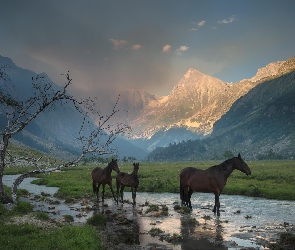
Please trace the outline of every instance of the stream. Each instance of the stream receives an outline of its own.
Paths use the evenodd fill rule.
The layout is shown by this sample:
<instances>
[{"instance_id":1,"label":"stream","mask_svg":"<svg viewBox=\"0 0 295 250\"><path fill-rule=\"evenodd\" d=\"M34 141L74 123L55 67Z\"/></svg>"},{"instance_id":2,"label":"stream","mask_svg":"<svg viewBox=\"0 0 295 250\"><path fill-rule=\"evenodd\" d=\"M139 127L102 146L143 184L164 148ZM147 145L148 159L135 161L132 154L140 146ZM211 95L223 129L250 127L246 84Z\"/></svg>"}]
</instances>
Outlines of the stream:
<instances>
[{"instance_id":1,"label":"stream","mask_svg":"<svg viewBox=\"0 0 295 250\"><path fill-rule=\"evenodd\" d=\"M137 244L148 249L152 246L159 249L192 250L190 249L215 249L217 250L228 249L232 250L249 248L256 249L266 249L265 246L270 242L276 242L279 236L278 233L294 230L295 224L295 201L283 201L233 195L221 195L220 198L221 205L220 209L221 215L220 217L215 216L212 211L214 200L214 195L205 193L193 193L191 201L193 209L190 215L179 214L174 208L175 204L180 204L179 195L172 193L138 193L136 198L137 204L135 209L131 204L118 205L111 199L105 199L105 206L99 206L95 209L84 209L87 207L95 205L89 201L73 204L67 204L62 200L52 197L59 188L35 185L30 183L37 178L27 178L20 184L19 188L28 190L31 195L30 197L21 199L28 201L34 205L34 211L41 211L49 213L52 218L60 219L65 215L72 215L74 219L74 223L80 224L85 222L92 215L106 209L110 210L115 213L124 213L128 219L138 221L138 226L133 230L137 231L138 239L136 239ZM164 205L168 207L169 216L161 216L157 217L148 215L144 211L144 204L151 204ZM54 205L48 203L48 201L38 201L33 198L43 192L50 195L50 199L59 203ZM181 243L169 243L164 239L168 235L180 235L182 239ZM5 175L3 178L4 185L11 186L17 175ZM150 236L149 231L153 228L161 229L163 233L154 237ZM132 200L130 192L124 192L124 199ZM188 223L193 218L197 221L195 225Z\"/></svg>"}]
</instances>

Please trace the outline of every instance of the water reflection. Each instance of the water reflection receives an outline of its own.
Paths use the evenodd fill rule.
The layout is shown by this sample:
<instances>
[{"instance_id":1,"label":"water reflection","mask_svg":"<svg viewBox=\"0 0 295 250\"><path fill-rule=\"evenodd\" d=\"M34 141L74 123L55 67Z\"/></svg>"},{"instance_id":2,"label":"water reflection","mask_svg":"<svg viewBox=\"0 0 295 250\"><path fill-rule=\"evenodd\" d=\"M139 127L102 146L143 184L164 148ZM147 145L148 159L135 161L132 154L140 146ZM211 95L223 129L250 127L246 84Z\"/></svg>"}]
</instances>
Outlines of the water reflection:
<instances>
[{"instance_id":1,"label":"water reflection","mask_svg":"<svg viewBox=\"0 0 295 250\"><path fill-rule=\"evenodd\" d=\"M75 223L83 223L94 214L104 214L114 217L113 223L129 223L129 231L119 232L118 233L128 233L130 243L137 244L146 247L162 246L162 249L188 250L193 249L238 249L244 247L252 247L257 249L261 249L262 240L274 240L279 232L285 232L287 223L292 228L295 224L295 216L294 218L295 205L295 201L282 201L262 199L250 197L221 195L221 217L216 217L212 212L212 194L193 193L192 202L193 208L192 213L188 215L180 214L174 209L174 205L179 201L179 195L170 193L155 194L153 193L138 193L137 198L137 205L134 209L131 204L118 205L111 199L106 199L105 204L99 203L92 203L87 200L88 204L80 203L68 205L63 200L59 200L52 197L49 199L61 201L60 204L53 205L49 204L45 201L38 201L34 200L34 195L27 199L34 204L36 211L49 211L52 217L60 219L65 214L73 215ZM150 237L149 230L154 227L159 228L167 234L178 234L182 236L183 242L170 243L157 237ZM41 192L53 194L57 191L57 188L47 187L34 185L29 182L36 178L28 178L21 184L20 188L25 188L31 193L40 195ZM161 205L166 205L170 215L158 217L148 216L145 212L146 208L145 203ZM4 176L4 185L11 186L14 178L18 177ZM131 192L124 192L124 197L131 200ZM93 209L87 210L87 206ZM53 206L54 209L48 209Z\"/></svg>"},{"instance_id":2,"label":"water reflection","mask_svg":"<svg viewBox=\"0 0 295 250\"><path fill-rule=\"evenodd\" d=\"M224 227L222 226L222 222L218 217L212 220L212 224L204 220L206 224L202 224L196 220L194 216L190 215L184 215L180 217L181 225L181 234L183 238L183 242L181 244L181 250L200 249L227 249L226 247L222 247L223 240ZM214 244L212 244L212 240L210 241L207 239L213 239Z\"/></svg>"},{"instance_id":3,"label":"water reflection","mask_svg":"<svg viewBox=\"0 0 295 250\"><path fill-rule=\"evenodd\" d=\"M202 238L197 240L188 238L189 239L185 239L181 244L181 249L184 250L228 250L228 248L227 247L217 246L212 244L212 242L211 242L205 238Z\"/></svg>"}]
</instances>

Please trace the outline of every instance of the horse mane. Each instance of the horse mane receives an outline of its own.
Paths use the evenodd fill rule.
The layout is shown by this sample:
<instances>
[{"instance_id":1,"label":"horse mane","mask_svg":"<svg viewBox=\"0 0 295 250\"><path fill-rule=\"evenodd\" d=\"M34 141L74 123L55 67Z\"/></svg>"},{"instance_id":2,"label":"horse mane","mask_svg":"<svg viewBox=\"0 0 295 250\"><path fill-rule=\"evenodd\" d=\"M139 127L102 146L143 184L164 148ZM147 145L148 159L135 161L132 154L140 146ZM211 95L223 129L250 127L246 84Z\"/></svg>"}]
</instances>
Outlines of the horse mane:
<instances>
[{"instance_id":1,"label":"horse mane","mask_svg":"<svg viewBox=\"0 0 295 250\"><path fill-rule=\"evenodd\" d=\"M217 165L215 165L209 168L214 168L215 169L216 168L224 170L227 170L227 167L226 167L232 160L233 162L233 160L235 157L228 159L221 163Z\"/></svg>"},{"instance_id":2,"label":"horse mane","mask_svg":"<svg viewBox=\"0 0 295 250\"><path fill-rule=\"evenodd\" d=\"M112 172L111 163L107 163L109 164L103 169L103 173L111 173Z\"/></svg>"}]
</instances>

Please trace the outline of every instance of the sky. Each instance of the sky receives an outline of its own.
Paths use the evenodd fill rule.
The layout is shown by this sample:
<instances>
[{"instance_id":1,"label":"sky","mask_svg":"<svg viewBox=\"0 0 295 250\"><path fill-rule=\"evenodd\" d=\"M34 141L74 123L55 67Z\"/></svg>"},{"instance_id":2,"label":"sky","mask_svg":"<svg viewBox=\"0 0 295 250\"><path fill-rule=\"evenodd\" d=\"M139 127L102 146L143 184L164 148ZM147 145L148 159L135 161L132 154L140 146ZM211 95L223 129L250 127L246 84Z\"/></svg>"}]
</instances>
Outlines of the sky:
<instances>
[{"instance_id":1,"label":"sky","mask_svg":"<svg viewBox=\"0 0 295 250\"><path fill-rule=\"evenodd\" d=\"M98 96L103 88L118 89L130 88L143 90L156 95L168 95L189 69L193 68L227 82L234 82L253 77L258 69L272 62L287 60L295 55L295 0L289 0L133 0L26 0L0 0L0 55L11 58L17 66L32 70L37 73L46 72L55 83L62 85L65 79L61 76L69 71L73 81L72 91L83 96Z\"/></svg>"}]
</instances>

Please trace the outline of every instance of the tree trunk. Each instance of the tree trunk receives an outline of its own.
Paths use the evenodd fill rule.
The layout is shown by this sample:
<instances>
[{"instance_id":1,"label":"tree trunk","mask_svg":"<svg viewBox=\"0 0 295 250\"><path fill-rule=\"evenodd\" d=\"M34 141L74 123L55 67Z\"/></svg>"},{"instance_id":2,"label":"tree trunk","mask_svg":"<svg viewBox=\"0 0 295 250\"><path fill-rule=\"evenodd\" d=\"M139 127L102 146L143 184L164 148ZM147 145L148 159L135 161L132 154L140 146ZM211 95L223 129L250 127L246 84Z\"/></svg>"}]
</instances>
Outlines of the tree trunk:
<instances>
[{"instance_id":1,"label":"tree trunk","mask_svg":"<svg viewBox=\"0 0 295 250\"><path fill-rule=\"evenodd\" d=\"M3 134L2 138L2 142L0 144L0 200L3 204L8 203L9 203L9 200L6 194L5 193L3 182L3 178L5 165L5 161L6 151L7 149L10 136Z\"/></svg>"},{"instance_id":2,"label":"tree trunk","mask_svg":"<svg viewBox=\"0 0 295 250\"><path fill-rule=\"evenodd\" d=\"M25 173L21 175L14 181L12 189L12 202L13 204L17 204L17 189L21 182L26 178L34 175L35 174L41 173L46 171L45 170L43 171L35 170L33 171L32 171Z\"/></svg>"},{"instance_id":3,"label":"tree trunk","mask_svg":"<svg viewBox=\"0 0 295 250\"><path fill-rule=\"evenodd\" d=\"M35 170L27 172L21 175L14 181L12 189L12 198L11 203L16 204L17 204L17 189L18 187L24 179L36 175L34 174L46 173L62 169L62 168L72 166L78 163L85 155L85 153L82 153L78 158L74 160L61 165L56 167L43 169Z\"/></svg>"}]
</instances>

